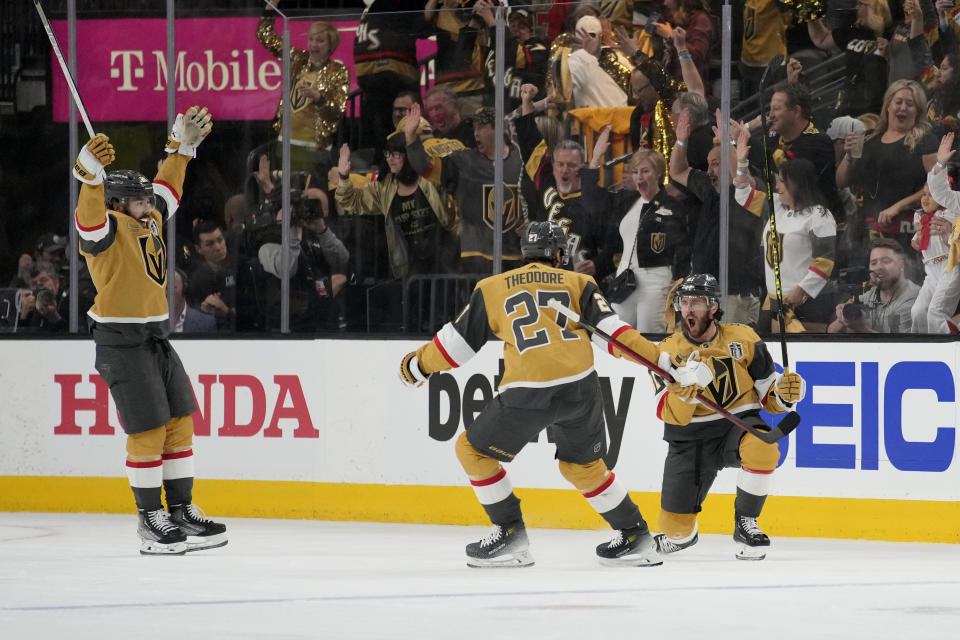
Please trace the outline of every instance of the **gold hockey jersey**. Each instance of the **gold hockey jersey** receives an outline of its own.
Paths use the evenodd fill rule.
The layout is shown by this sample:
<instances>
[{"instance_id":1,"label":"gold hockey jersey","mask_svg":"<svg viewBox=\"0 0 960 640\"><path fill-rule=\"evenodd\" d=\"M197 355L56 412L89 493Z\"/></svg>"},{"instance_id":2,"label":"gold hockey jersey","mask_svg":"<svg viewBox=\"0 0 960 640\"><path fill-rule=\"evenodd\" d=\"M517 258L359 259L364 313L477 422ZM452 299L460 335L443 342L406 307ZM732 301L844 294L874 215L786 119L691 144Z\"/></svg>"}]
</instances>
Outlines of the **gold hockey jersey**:
<instances>
[{"instance_id":1,"label":"gold hockey jersey","mask_svg":"<svg viewBox=\"0 0 960 640\"><path fill-rule=\"evenodd\" d=\"M151 336L164 338L169 334L168 309L166 294L167 272L166 268L167 250L162 233L163 217L156 208L145 218L146 226L122 212L106 210L103 183L94 186L82 184L76 214L80 251L86 260L98 294L88 314L96 323L108 326L118 332L118 336L135 340ZM153 182L154 193L165 201L168 216L173 215L178 206L189 157L173 153L163 162Z\"/></svg>"},{"instance_id":2,"label":"gold hockey jersey","mask_svg":"<svg viewBox=\"0 0 960 640\"><path fill-rule=\"evenodd\" d=\"M790 409L780 403L773 390L778 376L773 361L765 345L755 331L746 325L716 323L719 331L711 341L700 344L692 342L682 330L674 333L660 344L659 366L664 369L683 366L692 352L713 371L714 379L703 393L707 398L734 415L760 411L761 407L772 413L781 413ZM667 384L662 377L653 374L657 405L657 416L665 422L665 440L686 440L721 435L731 424L703 404L683 402L670 393Z\"/></svg>"},{"instance_id":3,"label":"gold hockey jersey","mask_svg":"<svg viewBox=\"0 0 960 640\"><path fill-rule=\"evenodd\" d=\"M432 341L419 348L417 354L422 371L427 374L460 366L474 356L489 339L501 339L504 343L504 373L499 385L500 392L512 388L543 388L579 380L590 374L595 367L591 339L614 356L621 357L621 352L589 333L585 328L547 305L552 298L581 315L586 322L609 334L617 337L644 357L656 362L659 352L656 346L620 320L609 306L592 277L538 263L531 263L519 268L486 278L478 283L466 307L454 321L444 325Z\"/></svg>"}]
</instances>

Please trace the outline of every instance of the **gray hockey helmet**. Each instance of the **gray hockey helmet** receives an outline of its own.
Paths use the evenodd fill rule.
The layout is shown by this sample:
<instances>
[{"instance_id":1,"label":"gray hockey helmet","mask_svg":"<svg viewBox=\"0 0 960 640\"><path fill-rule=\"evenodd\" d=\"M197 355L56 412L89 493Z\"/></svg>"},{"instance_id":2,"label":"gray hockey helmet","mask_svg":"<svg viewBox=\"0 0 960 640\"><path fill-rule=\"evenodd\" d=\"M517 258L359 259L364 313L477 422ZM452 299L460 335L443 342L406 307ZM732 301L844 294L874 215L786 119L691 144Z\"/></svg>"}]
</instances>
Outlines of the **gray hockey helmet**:
<instances>
[{"instance_id":1,"label":"gray hockey helmet","mask_svg":"<svg viewBox=\"0 0 960 640\"><path fill-rule=\"evenodd\" d=\"M529 223L521 239L521 254L526 259L552 259L558 250L565 253L567 240L565 231L558 223L551 221L535 222Z\"/></svg>"}]
</instances>

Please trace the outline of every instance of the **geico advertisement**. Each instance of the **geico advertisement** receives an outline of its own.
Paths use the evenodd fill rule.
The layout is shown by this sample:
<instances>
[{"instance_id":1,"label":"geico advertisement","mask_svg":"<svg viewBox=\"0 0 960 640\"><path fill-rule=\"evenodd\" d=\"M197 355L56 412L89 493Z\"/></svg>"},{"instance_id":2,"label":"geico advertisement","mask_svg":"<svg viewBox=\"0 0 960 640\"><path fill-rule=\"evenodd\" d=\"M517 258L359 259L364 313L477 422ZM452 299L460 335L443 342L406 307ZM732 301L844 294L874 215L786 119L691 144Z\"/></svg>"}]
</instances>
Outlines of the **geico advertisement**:
<instances>
[{"instance_id":1,"label":"geico advertisement","mask_svg":"<svg viewBox=\"0 0 960 640\"><path fill-rule=\"evenodd\" d=\"M199 341L173 341L193 383L198 405L195 423L198 476L220 478L402 484L459 485L465 482L452 448L455 436L472 422L493 394L502 366L502 347L489 343L471 362L452 372L434 375L424 387L410 391L399 384L397 370L401 356L421 343L408 341ZM789 345L791 364L808 382L807 398L797 407L803 421L781 444L781 465L776 475L774 493L785 495L940 500L960 500L960 464L957 453L956 362L959 348L954 344L798 343ZM93 369L94 349L92 342L7 341L1 344L0 385L5 395L4 423L0 436L0 475L123 475L123 433L108 389ZM652 384L645 368L595 351L609 444L606 460L633 491L658 491L666 446L655 413ZM549 429L508 465L515 486L535 488L568 488L556 469ZM734 492L735 472L719 475L715 491ZM779 347L771 344L770 353L779 358Z\"/></svg>"}]
</instances>

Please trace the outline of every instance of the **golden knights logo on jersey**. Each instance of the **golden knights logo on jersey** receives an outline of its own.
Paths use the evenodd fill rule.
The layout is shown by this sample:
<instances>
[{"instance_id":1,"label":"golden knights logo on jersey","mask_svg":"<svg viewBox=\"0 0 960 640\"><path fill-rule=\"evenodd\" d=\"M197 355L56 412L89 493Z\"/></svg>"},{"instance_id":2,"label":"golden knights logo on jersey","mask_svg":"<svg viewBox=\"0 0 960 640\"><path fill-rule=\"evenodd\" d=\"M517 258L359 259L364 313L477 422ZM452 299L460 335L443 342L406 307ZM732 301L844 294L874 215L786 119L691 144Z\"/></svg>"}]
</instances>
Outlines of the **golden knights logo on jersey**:
<instances>
[{"instance_id":1,"label":"golden knights logo on jersey","mask_svg":"<svg viewBox=\"0 0 960 640\"><path fill-rule=\"evenodd\" d=\"M503 201L503 233L513 229L520 223L520 215L518 203L517 185L504 184ZM483 184L483 203L482 216L485 223L492 229L494 228L496 191L493 184Z\"/></svg>"},{"instance_id":2,"label":"golden knights logo on jersey","mask_svg":"<svg viewBox=\"0 0 960 640\"><path fill-rule=\"evenodd\" d=\"M719 357L713 356L710 361L714 372L714 379L706 389L710 394L717 405L725 407L739 396L739 392L733 359L729 357Z\"/></svg>"},{"instance_id":3,"label":"golden knights logo on jersey","mask_svg":"<svg viewBox=\"0 0 960 640\"><path fill-rule=\"evenodd\" d=\"M166 247L160 231L159 226L155 220L150 220L149 227L150 235L137 237L140 247L146 273L148 277L159 285L164 286L166 282Z\"/></svg>"},{"instance_id":4,"label":"golden knights logo on jersey","mask_svg":"<svg viewBox=\"0 0 960 640\"><path fill-rule=\"evenodd\" d=\"M651 233L650 240L650 247L653 252L657 254L661 253L664 251L666 244L666 233L660 232Z\"/></svg>"},{"instance_id":5,"label":"golden knights logo on jersey","mask_svg":"<svg viewBox=\"0 0 960 640\"><path fill-rule=\"evenodd\" d=\"M773 233L770 231L767 238L766 254L765 258L767 263L771 268L774 266L773 247ZM783 257L783 246L784 234L778 233L777 236L777 254L782 264Z\"/></svg>"}]
</instances>

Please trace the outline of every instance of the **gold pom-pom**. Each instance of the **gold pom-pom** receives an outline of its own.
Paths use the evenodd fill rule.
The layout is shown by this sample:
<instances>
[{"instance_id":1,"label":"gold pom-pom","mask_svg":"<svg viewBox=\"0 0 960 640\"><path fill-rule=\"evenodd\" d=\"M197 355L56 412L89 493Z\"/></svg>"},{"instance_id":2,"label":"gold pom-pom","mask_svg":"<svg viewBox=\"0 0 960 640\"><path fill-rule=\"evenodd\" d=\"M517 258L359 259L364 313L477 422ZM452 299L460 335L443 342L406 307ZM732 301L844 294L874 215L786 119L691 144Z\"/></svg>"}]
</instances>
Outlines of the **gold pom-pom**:
<instances>
[{"instance_id":1,"label":"gold pom-pom","mask_svg":"<svg viewBox=\"0 0 960 640\"><path fill-rule=\"evenodd\" d=\"M800 25L823 18L826 14L827 9L823 0L780 0L781 4L789 8L793 11L795 24Z\"/></svg>"}]
</instances>

